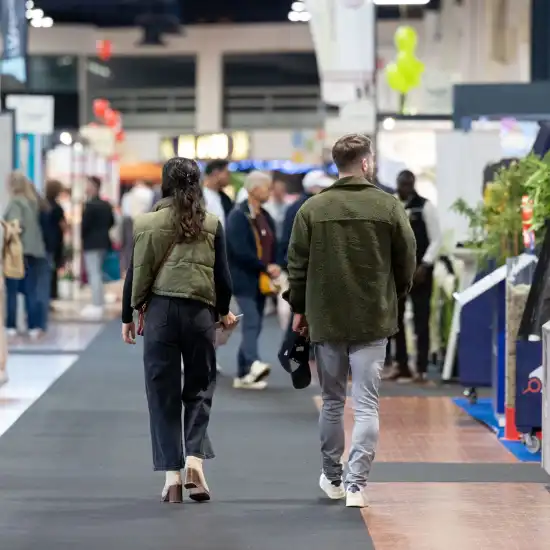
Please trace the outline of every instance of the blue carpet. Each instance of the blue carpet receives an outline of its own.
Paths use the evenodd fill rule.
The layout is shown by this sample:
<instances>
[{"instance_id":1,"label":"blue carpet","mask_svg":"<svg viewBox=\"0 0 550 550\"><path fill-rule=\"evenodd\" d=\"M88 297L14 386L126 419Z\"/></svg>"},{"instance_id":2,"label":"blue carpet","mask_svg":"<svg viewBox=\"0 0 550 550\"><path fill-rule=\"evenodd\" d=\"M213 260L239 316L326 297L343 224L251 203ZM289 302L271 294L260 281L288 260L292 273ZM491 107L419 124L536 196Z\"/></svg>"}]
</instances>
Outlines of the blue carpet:
<instances>
[{"instance_id":1,"label":"blue carpet","mask_svg":"<svg viewBox=\"0 0 550 550\"><path fill-rule=\"evenodd\" d=\"M504 430L498 426L498 421L494 414L491 398L480 398L476 404L471 404L467 398L453 398L454 403L474 419L490 428L497 436L500 443L520 461L524 462L541 463L541 453L531 454L521 442L517 441L508 441L503 439Z\"/></svg>"}]
</instances>

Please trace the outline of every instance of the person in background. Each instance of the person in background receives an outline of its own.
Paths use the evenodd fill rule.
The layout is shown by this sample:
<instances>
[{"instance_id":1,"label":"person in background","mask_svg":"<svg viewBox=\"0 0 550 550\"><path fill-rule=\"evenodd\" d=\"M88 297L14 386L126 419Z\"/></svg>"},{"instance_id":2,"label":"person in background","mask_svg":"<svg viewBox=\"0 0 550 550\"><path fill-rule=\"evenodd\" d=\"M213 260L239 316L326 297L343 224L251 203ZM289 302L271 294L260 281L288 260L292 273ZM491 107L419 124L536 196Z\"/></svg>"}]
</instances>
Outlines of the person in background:
<instances>
[{"instance_id":1,"label":"person in background","mask_svg":"<svg viewBox=\"0 0 550 550\"><path fill-rule=\"evenodd\" d=\"M122 336L125 343L135 344L136 329L133 319L133 310L147 305L146 324L144 328L144 361L146 390L149 410L154 469L165 472L165 483L160 499L177 504L182 501L182 484L190 491L189 497L197 502L211 499L203 470L203 460L215 457L207 433L216 379L214 339L217 321L229 329L237 321L229 308L232 294L223 227L219 219L205 211L200 184L200 169L194 161L186 158L172 158L163 167L163 199L155 205L154 212L138 217L135 223L133 261L124 283L122 321ZM184 361L183 384L180 368L182 356ZM184 407L184 425L182 434L182 403ZM185 469L184 481L180 474Z\"/></svg>"},{"instance_id":2,"label":"person in background","mask_svg":"<svg viewBox=\"0 0 550 550\"><path fill-rule=\"evenodd\" d=\"M130 262L133 245L133 222L137 216L151 211L155 202L155 195L152 182L137 180L130 190L124 194L121 201L122 231L121 265L122 271L126 271Z\"/></svg>"},{"instance_id":3,"label":"person in background","mask_svg":"<svg viewBox=\"0 0 550 550\"><path fill-rule=\"evenodd\" d=\"M49 224L49 238L46 247L50 255L51 278L50 299L58 299L58 270L64 265L64 234L67 229L67 224L64 211L58 201L60 196L64 190L63 184L57 180L47 180L45 190L46 199L50 205Z\"/></svg>"},{"instance_id":4,"label":"person in background","mask_svg":"<svg viewBox=\"0 0 550 550\"><path fill-rule=\"evenodd\" d=\"M296 215L306 200L332 185L335 181L322 170L312 170L305 175L302 182L303 192L299 198L287 208L283 222L282 232L280 246L278 251L279 255L279 265L286 269L287 261L287 255L292 229Z\"/></svg>"},{"instance_id":5,"label":"person in background","mask_svg":"<svg viewBox=\"0 0 550 550\"><path fill-rule=\"evenodd\" d=\"M227 230L228 257L234 288L234 294L242 314L242 339L237 358L238 372L233 384L234 388L262 390L267 386L265 379L270 373L270 365L260 360L258 342L262 327L266 296L260 287L261 273L275 279L281 274L280 266L276 265L277 248L275 223L267 211L262 207L270 197L272 178L264 172L254 171L245 176L244 186L248 194L248 200L234 208L228 219Z\"/></svg>"},{"instance_id":6,"label":"person in background","mask_svg":"<svg viewBox=\"0 0 550 550\"><path fill-rule=\"evenodd\" d=\"M397 331L397 301L409 291L415 268L415 241L406 213L397 200L371 183L373 167L373 153L370 140L361 134L351 134L339 139L333 147L332 154L340 178L329 188L306 201L296 216L288 252L289 302L294 313L293 329L303 335L308 334L314 346L323 402L320 417L322 468L319 485L330 499L345 499L348 507L367 507L366 488L379 437L379 389L387 339ZM345 448L344 412L350 369L352 374L351 391L354 420L346 479L344 485L342 459Z\"/></svg>"},{"instance_id":7,"label":"person in background","mask_svg":"<svg viewBox=\"0 0 550 550\"><path fill-rule=\"evenodd\" d=\"M21 236L25 266L25 275L23 280L6 279L7 316L6 321L7 333L9 337L17 336L17 296L20 291L24 294L27 319L27 326L30 338L35 340L42 335L38 284L41 264L46 258L46 250L39 219L40 213L37 195L31 182L22 172L17 171L11 173L8 179L8 186L10 194L10 199L4 215L6 221L18 220L22 231Z\"/></svg>"},{"instance_id":8,"label":"person in background","mask_svg":"<svg viewBox=\"0 0 550 550\"><path fill-rule=\"evenodd\" d=\"M412 288L410 294L412 304L416 337L416 372L414 376L414 381L421 383L425 382L428 365L430 346L430 321L431 299L433 283L433 266L438 256L442 243L442 237L436 207L429 201L417 193L415 189L415 176L410 170L404 170L397 176L397 194L408 215L410 223L416 239L417 247L416 255L417 267ZM398 319L399 323L399 331L395 337L396 351L396 366L383 378L393 380L411 380L411 372L408 358L404 318L406 303L406 296L399 301Z\"/></svg>"},{"instance_id":9,"label":"person in background","mask_svg":"<svg viewBox=\"0 0 550 550\"><path fill-rule=\"evenodd\" d=\"M229 162L225 160L213 160L206 165L203 186L203 194L205 201L207 211L219 218L225 229L227 218L233 207L233 202L228 195L222 190L230 184Z\"/></svg>"},{"instance_id":10,"label":"person in background","mask_svg":"<svg viewBox=\"0 0 550 550\"><path fill-rule=\"evenodd\" d=\"M100 198L101 180L95 176L90 176L86 188L87 200L84 206L81 225L81 237L84 263L92 295L92 303L84 308L82 312L83 317L93 319L101 319L103 315L104 305L103 270L103 264L106 254L111 248L110 231L115 222L112 206L108 202Z\"/></svg>"},{"instance_id":11,"label":"person in background","mask_svg":"<svg viewBox=\"0 0 550 550\"><path fill-rule=\"evenodd\" d=\"M280 242L283 234L283 228L285 216L288 206L286 199L287 195L287 190L286 183L282 178L280 174L275 173L273 179L270 199L265 203L264 208L270 215L275 223L277 240Z\"/></svg>"},{"instance_id":12,"label":"person in background","mask_svg":"<svg viewBox=\"0 0 550 550\"><path fill-rule=\"evenodd\" d=\"M6 334L5 322L6 310L6 301L5 280L3 274L3 255L0 253L0 387L7 383L9 380L7 369L8 349L8 344ZM0 242L4 246L6 236L5 231L4 224L0 222Z\"/></svg>"}]
</instances>

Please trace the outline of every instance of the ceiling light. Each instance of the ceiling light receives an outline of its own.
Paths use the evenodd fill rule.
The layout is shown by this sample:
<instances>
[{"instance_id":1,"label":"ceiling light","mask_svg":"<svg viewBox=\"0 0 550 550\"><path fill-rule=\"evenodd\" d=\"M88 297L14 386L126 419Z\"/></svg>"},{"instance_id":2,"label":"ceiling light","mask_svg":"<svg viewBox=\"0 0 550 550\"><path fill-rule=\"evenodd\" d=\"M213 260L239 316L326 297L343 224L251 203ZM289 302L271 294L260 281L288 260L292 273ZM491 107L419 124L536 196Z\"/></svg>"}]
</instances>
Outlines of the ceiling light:
<instances>
[{"instance_id":1,"label":"ceiling light","mask_svg":"<svg viewBox=\"0 0 550 550\"><path fill-rule=\"evenodd\" d=\"M294 1L291 6L291 10L297 12L301 12L306 11L306 7L304 3L305 2L299 1Z\"/></svg>"},{"instance_id":2,"label":"ceiling light","mask_svg":"<svg viewBox=\"0 0 550 550\"><path fill-rule=\"evenodd\" d=\"M395 119L391 118L385 118L383 122L383 129L389 131L393 130L395 127L395 123L396 125Z\"/></svg>"},{"instance_id":3,"label":"ceiling light","mask_svg":"<svg viewBox=\"0 0 550 550\"><path fill-rule=\"evenodd\" d=\"M27 2L26 0L25 6L27 10L32 10L34 7L34 2L32 0L28 0Z\"/></svg>"},{"instance_id":4,"label":"ceiling light","mask_svg":"<svg viewBox=\"0 0 550 550\"><path fill-rule=\"evenodd\" d=\"M297 22L301 19L299 19L300 15L299 12L294 11L290 11L288 14L288 17L289 21L293 22Z\"/></svg>"},{"instance_id":5,"label":"ceiling light","mask_svg":"<svg viewBox=\"0 0 550 550\"><path fill-rule=\"evenodd\" d=\"M67 146L72 144L72 137L70 133L68 132L62 132L60 135L60 141L63 145L67 145Z\"/></svg>"},{"instance_id":6,"label":"ceiling light","mask_svg":"<svg viewBox=\"0 0 550 550\"><path fill-rule=\"evenodd\" d=\"M306 22L310 21L311 19L311 14L308 12L298 12L299 20L299 21Z\"/></svg>"},{"instance_id":7,"label":"ceiling light","mask_svg":"<svg viewBox=\"0 0 550 550\"><path fill-rule=\"evenodd\" d=\"M42 25L42 19L31 19L30 24L32 27L37 28L41 27Z\"/></svg>"},{"instance_id":8,"label":"ceiling light","mask_svg":"<svg viewBox=\"0 0 550 550\"><path fill-rule=\"evenodd\" d=\"M44 11L41 9L35 9L31 10L31 18L34 19L40 19L44 17Z\"/></svg>"},{"instance_id":9,"label":"ceiling light","mask_svg":"<svg viewBox=\"0 0 550 550\"><path fill-rule=\"evenodd\" d=\"M28 8L25 14L27 20L28 18L29 20L33 18L33 11L31 7L29 10Z\"/></svg>"},{"instance_id":10,"label":"ceiling light","mask_svg":"<svg viewBox=\"0 0 550 550\"><path fill-rule=\"evenodd\" d=\"M52 27L54 22L52 18L50 17L46 17L42 19L42 27L46 28L50 28Z\"/></svg>"}]
</instances>

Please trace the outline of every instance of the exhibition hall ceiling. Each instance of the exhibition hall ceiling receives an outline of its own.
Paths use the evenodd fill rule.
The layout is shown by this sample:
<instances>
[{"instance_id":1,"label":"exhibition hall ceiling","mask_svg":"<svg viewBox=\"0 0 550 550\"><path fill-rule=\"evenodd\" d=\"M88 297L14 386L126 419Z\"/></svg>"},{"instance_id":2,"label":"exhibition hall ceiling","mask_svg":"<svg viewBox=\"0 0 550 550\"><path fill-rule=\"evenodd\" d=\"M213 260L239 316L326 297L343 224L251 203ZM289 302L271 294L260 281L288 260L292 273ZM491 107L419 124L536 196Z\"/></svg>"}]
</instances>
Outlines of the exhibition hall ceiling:
<instances>
[{"instance_id":1,"label":"exhibition hall ceiling","mask_svg":"<svg viewBox=\"0 0 550 550\"><path fill-rule=\"evenodd\" d=\"M143 25L143 20L165 17L180 21L184 25L202 23L245 22L287 22L292 0L88 0L34 0L34 7L43 10L47 16L52 18L55 23L87 23L108 27ZM379 18L396 18L400 16L399 7L378 7ZM409 8L409 16L419 16L424 8ZM439 5L440 0L430 0L429 7L434 8Z\"/></svg>"}]
</instances>

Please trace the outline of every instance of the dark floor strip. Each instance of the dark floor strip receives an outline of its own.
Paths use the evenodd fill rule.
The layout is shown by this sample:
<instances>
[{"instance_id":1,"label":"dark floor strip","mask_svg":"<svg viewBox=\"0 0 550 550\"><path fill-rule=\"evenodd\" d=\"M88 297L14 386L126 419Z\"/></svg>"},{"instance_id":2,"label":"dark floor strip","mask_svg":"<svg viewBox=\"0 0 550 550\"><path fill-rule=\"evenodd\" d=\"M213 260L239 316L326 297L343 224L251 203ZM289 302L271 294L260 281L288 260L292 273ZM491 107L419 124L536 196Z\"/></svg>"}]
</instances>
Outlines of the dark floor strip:
<instances>
[{"instance_id":1,"label":"dark floor strip","mask_svg":"<svg viewBox=\"0 0 550 550\"><path fill-rule=\"evenodd\" d=\"M321 499L317 486L319 467L316 413L311 393L292 390L288 376L277 366L274 371L272 388L262 394L232 391L229 378L222 377L215 400L211 434L218 457L206 467L214 499L208 504L160 505L158 498L163 479L151 471L148 423L144 395L140 345L134 347L122 346L118 322L113 322L93 342L74 365L0 440L0 537L2 549L19 550L50 546L59 550L149 550L153 548L204 550L279 550L296 547L305 550L333 550L339 548L370 550L374 548L359 512ZM280 335L270 319L262 341L266 359L274 361ZM235 362L236 337L218 354L229 375Z\"/></svg>"}]
</instances>

